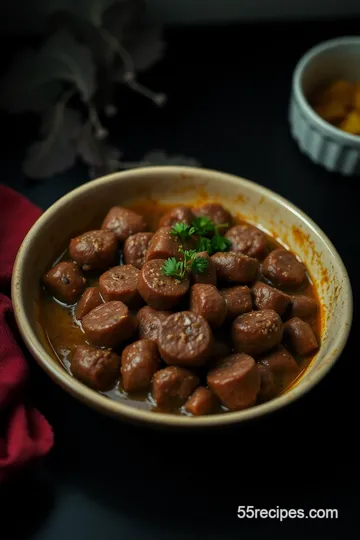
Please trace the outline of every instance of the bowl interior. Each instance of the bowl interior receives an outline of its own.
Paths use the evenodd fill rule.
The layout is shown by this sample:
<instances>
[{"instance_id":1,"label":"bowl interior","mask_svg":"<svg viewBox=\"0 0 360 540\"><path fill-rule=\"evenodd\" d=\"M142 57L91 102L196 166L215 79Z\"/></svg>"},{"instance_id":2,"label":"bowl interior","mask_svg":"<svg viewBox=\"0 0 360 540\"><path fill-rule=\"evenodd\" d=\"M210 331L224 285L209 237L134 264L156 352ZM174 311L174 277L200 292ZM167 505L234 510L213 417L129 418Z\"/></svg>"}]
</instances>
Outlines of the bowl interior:
<instances>
[{"instance_id":1,"label":"bowl interior","mask_svg":"<svg viewBox=\"0 0 360 540\"><path fill-rule=\"evenodd\" d=\"M24 339L38 361L54 380L71 393L88 404L109 414L123 416L131 420L179 426L225 424L254 417L277 408L298 397L316 383L327 371L335 361L344 346L350 328L352 308L351 291L346 271L332 244L311 220L290 203L270 191L255 184L220 172L180 167L155 167L117 173L86 184L59 200L39 219L26 238L19 252L15 266L13 280L13 298L17 320ZM190 418L137 410L119 402L115 402L87 388L68 374L51 354L38 323L38 310L37 297L41 277L66 246L71 237L90 228L95 219L103 217L110 207L148 199L152 199L167 203L191 203L209 200L220 201L232 212L261 227L294 252L305 262L316 285L322 306L322 342L320 350L305 374L288 392L269 402L247 410L208 417Z\"/></svg>"}]
</instances>

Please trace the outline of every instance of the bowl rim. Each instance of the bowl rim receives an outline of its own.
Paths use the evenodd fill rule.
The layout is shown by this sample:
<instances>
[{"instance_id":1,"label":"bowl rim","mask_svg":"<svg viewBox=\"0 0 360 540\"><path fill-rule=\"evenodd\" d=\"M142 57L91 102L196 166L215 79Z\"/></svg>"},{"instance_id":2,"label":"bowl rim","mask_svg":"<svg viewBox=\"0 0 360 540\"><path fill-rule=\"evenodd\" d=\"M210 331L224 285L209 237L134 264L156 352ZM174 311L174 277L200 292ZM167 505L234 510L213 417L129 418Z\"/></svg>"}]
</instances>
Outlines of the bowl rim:
<instances>
[{"instance_id":1,"label":"bowl rim","mask_svg":"<svg viewBox=\"0 0 360 540\"><path fill-rule=\"evenodd\" d=\"M360 136L347 133L343 131L321 118L311 106L306 98L302 89L301 82L302 76L310 61L319 54L330 49L353 44L360 45L360 36L343 36L322 42L309 49L300 59L296 65L293 76L292 85L295 97L302 110L309 116L312 121L323 129L327 135L340 139L349 146L360 146Z\"/></svg>"},{"instance_id":2,"label":"bowl rim","mask_svg":"<svg viewBox=\"0 0 360 540\"><path fill-rule=\"evenodd\" d=\"M69 192L55 202L42 214L29 231L23 241L17 255L14 266L11 290L15 316L18 327L25 343L37 362L54 381L75 398L93 408L109 416L118 417L127 421L161 427L192 428L224 426L254 419L266 414L272 413L297 400L313 388L328 372L336 362L346 344L352 323L353 299L350 281L344 264L331 241L312 219L284 197L252 181L227 173L212 169L182 166L159 166L155 167L145 167L112 173L86 183ZM87 387L70 375L59 362L54 362L54 358L48 353L25 315L23 299L23 288L21 276L25 268L26 257L39 232L43 230L48 219L62 206L75 197L106 182L110 184L134 177L146 177L149 173L161 175L194 175L202 179L209 179L215 176L221 181L222 179L240 187L244 186L288 209L305 223L329 250L344 283L344 292L341 298L344 302L346 315L341 322L341 326L327 355L328 359L314 374L309 382L301 387L296 386L290 391L267 402L248 409L209 416L191 417L169 414L157 414L151 411L136 408L121 402L113 400Z\"/></svg>"}]
</instances>

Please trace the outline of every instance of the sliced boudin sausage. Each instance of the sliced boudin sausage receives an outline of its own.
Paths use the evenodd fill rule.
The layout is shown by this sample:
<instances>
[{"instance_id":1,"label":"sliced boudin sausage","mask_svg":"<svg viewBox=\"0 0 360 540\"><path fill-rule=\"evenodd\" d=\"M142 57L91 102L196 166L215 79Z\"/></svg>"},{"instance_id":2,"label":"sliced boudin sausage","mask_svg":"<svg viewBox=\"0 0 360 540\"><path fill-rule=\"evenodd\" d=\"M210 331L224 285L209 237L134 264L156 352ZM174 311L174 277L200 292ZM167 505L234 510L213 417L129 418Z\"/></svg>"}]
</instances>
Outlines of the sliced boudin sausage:
<instances>
[{"instance_id":1,"label":"sliced boudin sausage","mask_svg":"<svg viewBox=\"0 0 360 540\"><path fill-rule=\"evenodd\" d=\"M295 353L301 355L306 355L315 352L318 348L318 343L315 335L311 327L308 323L297 317L294 317L285 323L284 328L284 340Z\"/></svg>"},{"instance_id":2,"label":"sliced boudin sausage","mask_svg":"<svg viewBox=\"0 0 360 540\"><path fill-rule=\"evenodd\" d=\"M284 249L276 249L269 254L263 262L262 273L268 279L276 286L283 287L300 287L306 278L305 266L290 252Z\"/></svg>"},{"instance_id":3,"label":"sliced boudin sausage","mask_svg":"<svg viewBox=\"0 0 360 540\"><path fill-rule=\"evenodd\" d=\"M217 226L224 225L218 229L219 234L223 234L232 226L232 217L230 213L221 205L217 203L208 203L192 210L197 217L207 217Z\"/></svg>"},{"instance_id":4,"label":"sliced boudin sausage","mask_svg":"<svg viewBox=\"0 0 360 540\"><path fill-rule=\"evenodd\" d=\"M198 416L210 414L215 411L219 404L218 399L212 391L207 388L203 387L198 387L190 397L189 397L184 406L185 410L194 416Z\"/></svg>"},{"instance_id":5,"label":"sliced boudin sausage","mask_svg":"<svg viewBox=\"0 0 360 540\"><path fill-rule=\"evenodd\" d=\"M153 382L152 395L158 406L168 406L174 404L178 406L182 405L193 392L200 383L199 378L194 374L190 370L174 366L170 366L156 372L153 378Z\"/></svg>"},{"instance_id":6,"label":"sliced boudin sausage","mask_svg":"<svg viewBox=\"0 0 360 540\"><path fill-rule=\"evenodd\" d=\"M213 340L210 326L204 318L189 311L182 311L174 314L168 317L161 325L160 333L158 341L159 350L162 357L167 364L183 366L201 366L210 358Z\"/></svg>"},{"instance_id":7,"label":"sliced boudin sausage","mask_svg":"<svg viewBox=\"0 0 360 540\"><path fill-rule=\"evenodd\" d=\"M249 224L243 224L232 227L225 235L231 242L231 251L239 252L254 258L261 260L266 256L267 250L267 240L265 234L256 227Z\"/></svg>"},{"instance_id":8,"label":"sliced boudin sausage","mask_svg":"<svg viewBox=\"0 0 360 540\"><path fill-rule=\"evenodd\" d=\"M88 287L84 292L76 307L75 313L76 319L80 320L88 313L93 309L103 303L103 300L97 287Z\"/></svg>"},{"instance_id":9,"label":"sliced boudin sausage","mask_svg":"<svg viewBox=\"0 0 360 540\"><path fill-rule=\"evenodd\" d=\"M171 227L162 227L156 231L149 244L147 253L146 258L146 262L155 259L165 259L173 257L180 259L181 253L180 255L179 248L181 247L181 243L178 237L172 234L171 233Z\"/></svg>"},{"instance_id":10,"label":"sliced boudin sausage","mask_svg":"<svg viewBox=\"0 0 360 540\"><path fill-rule=\"evenodd\" d=\"M192 286L190 294L190 310L195 313L204 317L212 328L217 328L222 325L226 317L227 312L225 300L218 290L214 285L200 284L196 284Z\"/></svg>"},{"instance_id":11,"label":"sliced boudin sausage","mask_svg":"<svg viewBox=\"0 0 360 540\"><path fill-rule=\"evenodd\" d=\"M141 296L147 304L156 309L165 310L171 309L178 304L187 292L189 288L189 279L185 278L181 281L172 277L166 276L162 270L164 264L164 260L158 260L154 259L145 263L140 272L138 280L138 289Z\"/></svg>"},{"instance_id":12,"label":"sliced boudin sausage","mask_svg":"<svg viewBox=\"0 0 360 540\"><path fill-rule=\"evenodd\" d=\"M257 355L267 351L281 342L283 334L283 324L280 317L275 311L267 309L268 310L255 311L238 316L234 321L232 325L232 338L236 351L246 353L252 355Z\"/></svg>"},{"instance_id":13,"label":"sliced boudin sausage","mask_svg":"<svg viewBox=\"0 0 360 540\"><path fill-rule=\"evenodd\" d=\"M114 233L110 231L100 230L93 230L84 233L70 240L69 251L70 257L81 266L84 271L97 270L104 270L115 263L118 247L118 242Z\"/></svg>"},{"instance_id":14,"label":"sliced boudin sausage","mask_svg":"<svg viewBox=\"0 0 360 540\"><path fill-rule=\"evenodd\" d=\"M290 303L290 296L266 284L261 282L257 282L251 289L252 294L255 308L259 310L266 309L271 309L277 312L281 316L286 310Z\"/></svg>"},{"instance_id":15,"label":"sliced boudin sausage","mask_svg":"<svg viewBox=\"0 0 360 540\"><path fill-rule=\"evenodd\" d=\"M134 333L137 327L137 320L129 311L128 307L120 301L110 301L97 307L83 317L82 322L83 329L90 342L94 343L95 345L113 348L130 338Z\"/></svg>"},{"instance_id":16,"label":"sliced boudin sausage","mask_svg":"<svg viewBox=\"0 0 360 540\"><path fill-rule=\"evenodd\" d=\"M200 273L192 271L191 274L191 281L193 284L197 283L208 284L216 286L217 282L216 269L211 258L207 252L200 252L195 256L203 258L207 260L207 267L205 271Z\"/></svg>"},{"instance_id":17,"label":"sliced boudin sausage","mask_svg":"<svg viewBox=\"0 0 360 540\"><path fill-rule=\"evenodd\" d=\"M116 266L101 275L99 279L99 285L101 293L105 301L119 300L132 307L138 306L141 301L137 286L138 280L139 270L131 265L123 265L121 266Z\"/></svg>"},{"instance_id":18,"label":"sliced boudin sausage","mask_svg":"<svg viewBox=\"0 0 360 540\"><path fill-rule=\"evenodd\" d=\"M225 301L227 308L227 320L232 320L241 314L252 311L252 301L250 289L246 286L236 286L229 288L221 289L220 291Z\"/></svg>"},{"instance_id":19,"label":"sliced boudin sausage","mask_svg":"<svg viewBox=\"0 0 360 540\"><path fill-rule=\"evenodd\" d=\"M159 227L170 227L177 223L181 223L183 222L190 225L193 219L194 219L194 215L192 211L188 206L181 205L171 209L162 216L159 223Z\"/></svg>"},{"instance_id":20,"label":"sliced boudin sausage","mask_svg":"<svg viewBox=\"0 0 360 540\"><path fill-rule=\"evenodd\" d=\"M78 345L71 362L71 371L74 377L93 389L100 391L110 390L114 385L120 374L120 357L116 354L108 350L101 349L87 345Z\"/></svg>"},{"instance_id":21,"label":"sliced boudin sausage","mask_svg":"<svg viewBox=\"0 0 360 540\"><path fill-rule=\"evenodd\" d=\"M318 305L316 301L312 298L308 296L302 295L297 296L291 296L290 317L298 317L304 320L308 319L315 314L318 309Z\"/></svg>"},{"instance_id":22,"label":"sliced boudin sausage","mask_svg":"<svg viewBox=\"0 0 360 540\"><path fill-rule=\"evenodd\" d=\"M152 341L143 339L134 342L123 349L121 360L121 367L122 383L123 389L127 392L135 392L145 390L147 389L155 372L159 369L160 360L156 344Z\"/></svg>"},{"instance_id":23,"label":"sliced boudin sausage","mask_svg":"<svg viewBox=\"0 0 360 540\"><path fill-rule=\"evenodd\" d=\"M123 242L130 236L140 232L144 232L148 230L148 226L145 219L141 215L126 208L116 206L110 209L102 224L102 229L109 229L115 233L119 241Z\"/></svg>"},{"instance_id":24,"label":"sliced boudin sausage","mask_svg":"<svg viewBox=\"0 0 360 540\"><path fill-rule=\"evenodd\" d=\"M123 255L125 264L130 264L139 269L142 267L145 262L148 248L150 241L153 237L153 233L149 232L141 232L130 236L125 240L123 251Z\"/></svg>"},{"instance_id":25,"label":"sliced boudin sausage","mask_svg":"<svg viewBox=\"0 0 360 540\"><path fill-rule=\"evenodd\" d=\"M151 341L157 342L160 330L161 324L168 317L172 314L170 311L163 311L155 309L149 306L145 306L139 310L136 316L138 323L138 329L139 337L142 339L153 340Z\"/></svg>"},{"instance_id":26,"label":"sliced boudin sausage","mask_svg":"<svg viewBox=\"0 0 360 540\"><path fill-rule=\"evenodd\" d=\"M260 389L260 374L254 359L250 356L246 354L233 354L219 361L217 365L207 374L207 382L209 387L218 397L225 406L231 410L239 410L247 408L255 404L258 393Z\"/></svg>"},{"instance_id":27,"label":"sliced boudin sausage","mask_svg":"<svg viewBox=\"0 0 360 540\"><path fill-rule=\"evenodd\" d=\"M258 260L239 253L231 252L219 252L212 255L211 258L216 269L218 280L224 282L244 284L255 281L257 277L259 269L259 262Z\"/></svg>"},{"instance_id":28,"label":"sliced boudin sausage","mask_svg":"<svg viewBox=\"0 0 360 540\"><path fill-rule=\"evenodd\" d=\"M43 283L47 290L57 299L67 304L74 304L79 299L85 288L86 281L78 265L74 263L65 261L57 264L46 273L43 278Z\"/></svg>"},{"instance_id":29,"label":"sliced boudin sausage","mask_svg":"<svg viewBox=\"0 0 360 540\"><path fill-rule=\"evenodd\" d=\"M278 393L279 389L276 379L273 372L271 370L268 365L261 363L257 363L258 368L260 376L260 389L258 394L258 398L262 401L268 400L274 397Z\"/></svg>"},{"instance_id":30,"label":"sliced boudin sausage","mask_svg":"<svg viewBox=\"0 0 360 540\"><path fill-rule=\"evenodd\" d=\"M279 345L275 350L268 353L260 359L259 363L261 363L269 367L269 368L275 377L287 375L288 377L293 378L299 373L299 367L295 359L288 350L283 345Z\"/></svg>"}]
</instances>

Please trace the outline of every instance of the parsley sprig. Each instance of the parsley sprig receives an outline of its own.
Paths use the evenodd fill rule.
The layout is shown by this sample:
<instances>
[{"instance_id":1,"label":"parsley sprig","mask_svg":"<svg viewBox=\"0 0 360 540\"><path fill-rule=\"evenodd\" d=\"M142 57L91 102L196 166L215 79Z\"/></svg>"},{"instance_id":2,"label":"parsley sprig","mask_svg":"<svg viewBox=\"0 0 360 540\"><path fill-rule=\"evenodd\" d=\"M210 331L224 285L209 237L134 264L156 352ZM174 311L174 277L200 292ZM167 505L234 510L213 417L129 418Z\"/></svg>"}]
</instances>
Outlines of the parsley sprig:
<instances>
[{"instance_id":1,"label":"parsley sprig","mask_svg":"<svg viewBox=\"0 0 360 540\"><path fill-rule=\"evenodd\" d=\"M219 251L226 251L231 246L231 242L218 232L223 228L229 225L225 223L217 225L209 218L205 216L201 216L194 219L191 225L184 222L176 223L171 229L171 234L178 237L182 243L193 236L199 237L196 248L197 252L207 251L210 255ZM207 237L211 234L213 235L211 238Z\"/></svg>"},{"instance_id":2,"label":"parsley sprig","mask_svg":"<svg viewBox=\"0 0 360 540\"><path fill-rule=\"evenodd\" d=\"M180 222L173 225L171 229L170 234L176 236L183 242L187 239L189 239L195 232L195 228L192 226L184 222Z\"/></svg>"},{"instance_id":3,"label":"parsley sprig","mask_svg":"<svg viewBox=\"0 0 360 540\"><path fill-rule=\"evenodd\" d=\"M208 266L208 260L203 257L199 257L196 250L183 250L181 247L179 250L183 255L183 261L179 261L175 258L168 258L164 263L162 267L162 271L165 275L182 281L190 271L197 273L204 273Z\"/></svg>"}]
</instances>

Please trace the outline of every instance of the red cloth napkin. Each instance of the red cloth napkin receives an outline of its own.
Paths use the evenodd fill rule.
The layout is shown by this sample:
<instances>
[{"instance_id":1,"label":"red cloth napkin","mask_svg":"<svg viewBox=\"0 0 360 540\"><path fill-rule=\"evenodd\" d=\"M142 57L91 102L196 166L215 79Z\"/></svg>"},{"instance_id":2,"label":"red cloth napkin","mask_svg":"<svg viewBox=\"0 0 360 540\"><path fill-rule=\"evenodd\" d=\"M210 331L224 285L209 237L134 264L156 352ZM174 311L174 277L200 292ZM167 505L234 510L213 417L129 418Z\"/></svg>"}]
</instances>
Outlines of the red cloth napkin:
<instances>
[{"instance_id":1,"label":"red cloth napkin","mask_svg":"<svg viewBox=\"0 0 360 540\"><path fill-rule=\"evenodd\" d=\"M10 285L13 266L16 255L24 237L32 225L41 214L41 210L26 199L9 188L0 185L0 482L35 459L45 455L51 448L53 444L53 431L43 416L26 401L25 388L28 377L28 366L17 341L18 337L10 297Z\"/></svg>"}]
</instances>

